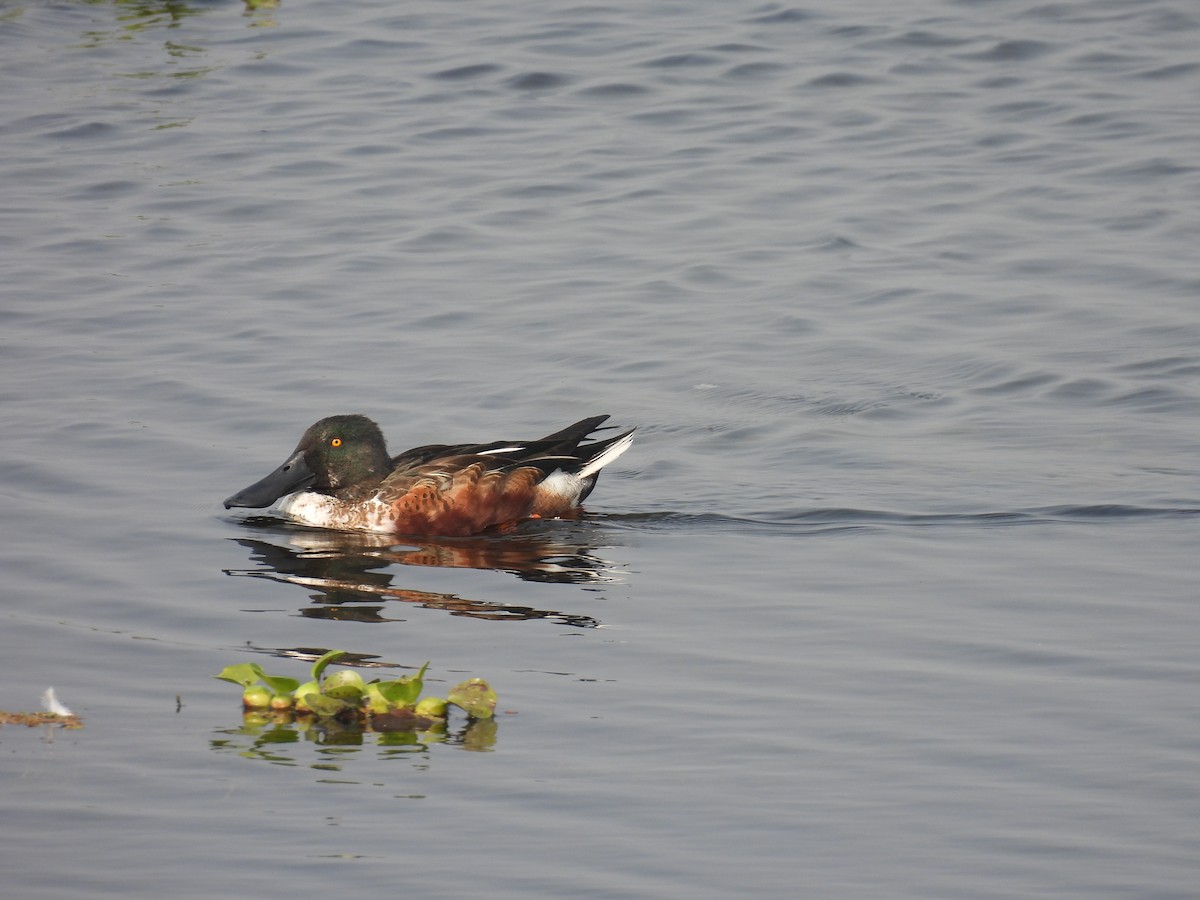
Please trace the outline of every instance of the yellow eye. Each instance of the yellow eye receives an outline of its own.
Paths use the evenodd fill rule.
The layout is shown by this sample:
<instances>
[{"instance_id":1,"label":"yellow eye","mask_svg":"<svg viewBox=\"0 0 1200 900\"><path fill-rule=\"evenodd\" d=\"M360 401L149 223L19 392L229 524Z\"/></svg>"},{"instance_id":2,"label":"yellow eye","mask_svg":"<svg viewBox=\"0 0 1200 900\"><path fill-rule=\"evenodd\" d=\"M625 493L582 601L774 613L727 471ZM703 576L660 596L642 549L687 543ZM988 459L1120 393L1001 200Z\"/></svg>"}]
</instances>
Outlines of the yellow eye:
<instances>
[{"instance_id":1,"label":"yellow eye","mask_svg":"<svg viewBox=\"0 0 1200 900\"><path fill-rule=\"evenodd\" d=\"M342 441L340 438L336 437L330 441L331 446L336 448L342 446Z\"/></svg>"}]
</instances>

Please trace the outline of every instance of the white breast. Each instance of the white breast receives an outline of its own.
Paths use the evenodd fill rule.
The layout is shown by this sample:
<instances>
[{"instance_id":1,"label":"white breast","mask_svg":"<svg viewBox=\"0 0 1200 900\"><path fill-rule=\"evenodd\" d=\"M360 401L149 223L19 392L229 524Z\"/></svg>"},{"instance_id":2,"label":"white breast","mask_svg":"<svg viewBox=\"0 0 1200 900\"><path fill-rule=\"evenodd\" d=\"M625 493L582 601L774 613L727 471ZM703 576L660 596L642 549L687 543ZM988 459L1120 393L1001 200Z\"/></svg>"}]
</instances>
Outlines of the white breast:
<instances>
[{"instance_id":1,"label":"white breast","mask_svg":"<svg viewBox=\"0 0 1200 900\"><path fill-rule=\"evenodd\" d=\"M380 500L378 496L362 503L350 505L324 494L312 492L301 492L284 498L277 504L277 511L298 522L318 527L360 530L374 532L385 532L394 531L394 517L390 506Z\"/></svg>"}]
</instances>

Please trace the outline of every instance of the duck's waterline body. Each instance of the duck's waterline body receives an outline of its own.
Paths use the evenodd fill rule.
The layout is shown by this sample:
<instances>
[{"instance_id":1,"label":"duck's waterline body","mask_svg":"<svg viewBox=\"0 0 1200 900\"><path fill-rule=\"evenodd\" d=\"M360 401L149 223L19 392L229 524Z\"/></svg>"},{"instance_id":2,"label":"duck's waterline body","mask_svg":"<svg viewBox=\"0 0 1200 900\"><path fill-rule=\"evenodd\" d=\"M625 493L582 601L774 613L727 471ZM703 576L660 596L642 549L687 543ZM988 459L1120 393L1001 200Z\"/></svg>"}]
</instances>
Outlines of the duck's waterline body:
<instances>
[{"instance_id":1,"label":"duck's waterline body","mask_svg":"<svg viewBox=\"0 0 1200 900\"><path fill-rule=\"evenodd\" d=\"M632 430L608 439L581 444L608 416L591 417L539 440L469 445L426 445L389 458L379 426L363 415L344 415L322 419L306 431L292 456L268 476L224 501L227 507L265 508L283 497L277 509L295 521L320 527L411 535L465 536L529 518L562 516L577 507L594 487L600 470L627 450L632 441Z\"/></svg>"}]
</instances>

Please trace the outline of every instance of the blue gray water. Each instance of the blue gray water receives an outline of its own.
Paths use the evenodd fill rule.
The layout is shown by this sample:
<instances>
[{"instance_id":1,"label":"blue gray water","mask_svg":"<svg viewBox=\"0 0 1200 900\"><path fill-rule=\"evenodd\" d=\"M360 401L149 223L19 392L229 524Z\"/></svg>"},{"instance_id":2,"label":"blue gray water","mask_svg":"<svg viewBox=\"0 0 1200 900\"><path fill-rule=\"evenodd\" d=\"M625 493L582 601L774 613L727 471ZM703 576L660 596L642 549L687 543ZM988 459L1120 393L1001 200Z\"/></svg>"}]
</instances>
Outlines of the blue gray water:
<instances>
[{"instance_id":1,"label":"blue gray water","mask_svg":"<svg viewBox=\"0 0 1200 900\"><path fill-rule=\"evenodd\" d=\"M3 879L25 898L372 895L646 897L1194 897L1200 880L1200 561L1200 11L1178 0L774 3L301 2L252 11L235 2L4 2L0 3L0 398L0 563L4 570L1 708L33 709L47 684L85 719L83 731L0 730ZM415 546L294 529L272 517L226 513L219 500L279 464L311 421L338 411L373 415L398 451L425 442L532 438L598 412L639 430L636 446L604 473L583 521L535 523L503 538ZM243 733L236 690L210 677L233 661L300 676L296 654L336 647L406 667L429 661L434 687L479 674L501 694L495 730L452 728L446 743L320 745L286 732Z\"/></svg>"}]
</instances>

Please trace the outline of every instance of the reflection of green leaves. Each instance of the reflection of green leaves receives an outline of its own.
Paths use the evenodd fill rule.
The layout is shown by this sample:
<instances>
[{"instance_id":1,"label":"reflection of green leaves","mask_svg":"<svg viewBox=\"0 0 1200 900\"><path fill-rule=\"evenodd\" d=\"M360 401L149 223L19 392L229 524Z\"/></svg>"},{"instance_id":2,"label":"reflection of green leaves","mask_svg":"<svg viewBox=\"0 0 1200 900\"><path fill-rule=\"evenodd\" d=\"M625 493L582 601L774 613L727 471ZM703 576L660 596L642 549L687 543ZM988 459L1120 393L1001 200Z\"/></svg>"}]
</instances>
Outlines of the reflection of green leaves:
<instances>
[{"instance_id":1,"label":"reflection of green leaves","mask_svg":"<svg viewBox=\"0 0 1200 900\"><path fill-rule=\"evenodd\" d=\"M487 752L493 749L497 740L498 724L494 717L485 719L472 719L464 733L461 745L464 750L479 752Z\"/></svg>"},{"instance_id":2,"label":"reflection of green leaves","mask_svg":"<svg viewBox=\"0 0 1200 900\"><path fill-rule=\"evenodd\" d=\"M346 724L343 717L288 717L282 714L261 714L246 713L242 721L213 731L209 747L218 754L239 756L278 766L304 766L314 770L318 779L323 780L340 771L346 771L358 760L376 759L424 768L428 763L428 755L413 750L427 750L436 744L447 744L447 749L480 752L493 751L498 739L497 720L461 717L454 725L441 720L427 726L410 717L408 727L395 730L377 728L372 720L369 730Z\"/></svg>"},{"instance_id":3,"label":"reflection of green leaves","mask_svg":"<svg viewBox=\"0 0 1200 900\"><path fill-rule=\"evenodd\" d=\"M482 679L476 678L463 682L453 688L447 696L448 702L461 708L469 715L476 718L489 718L493 715L497 700L496 692Z\"/></svg>"}]
</instances>

